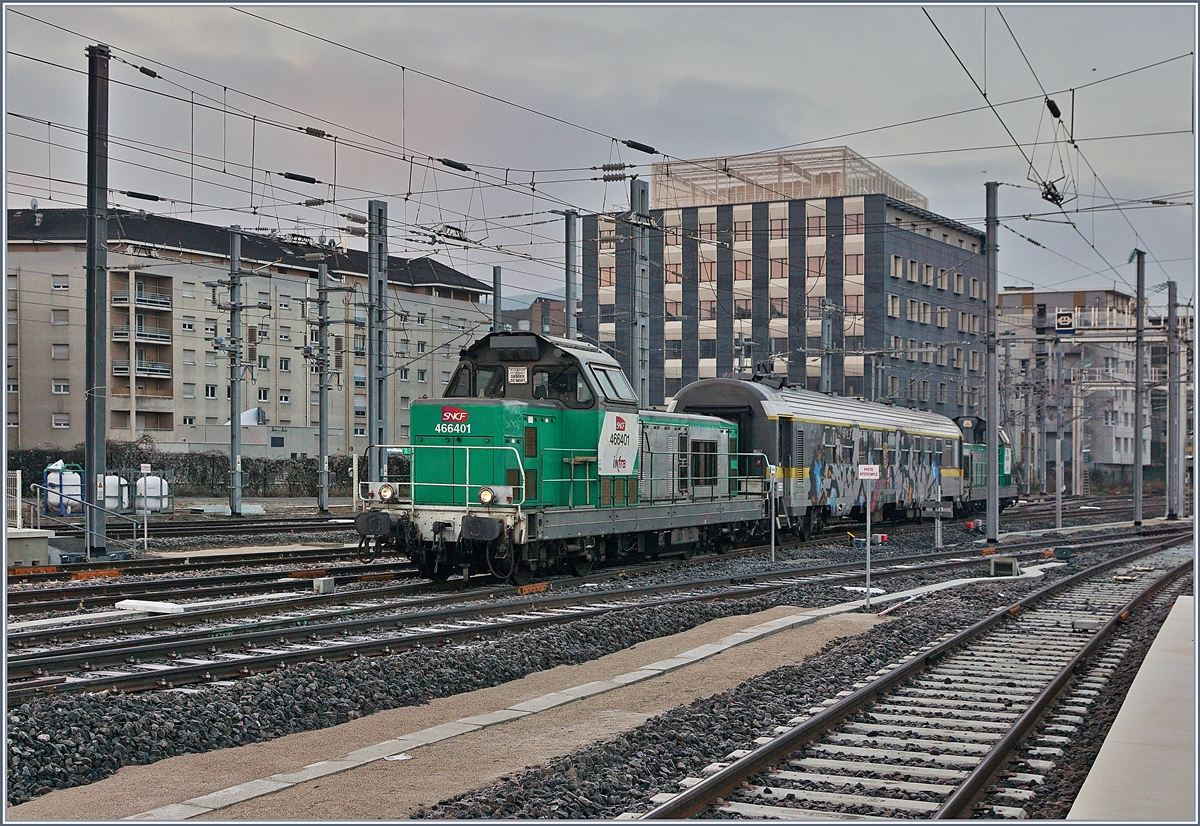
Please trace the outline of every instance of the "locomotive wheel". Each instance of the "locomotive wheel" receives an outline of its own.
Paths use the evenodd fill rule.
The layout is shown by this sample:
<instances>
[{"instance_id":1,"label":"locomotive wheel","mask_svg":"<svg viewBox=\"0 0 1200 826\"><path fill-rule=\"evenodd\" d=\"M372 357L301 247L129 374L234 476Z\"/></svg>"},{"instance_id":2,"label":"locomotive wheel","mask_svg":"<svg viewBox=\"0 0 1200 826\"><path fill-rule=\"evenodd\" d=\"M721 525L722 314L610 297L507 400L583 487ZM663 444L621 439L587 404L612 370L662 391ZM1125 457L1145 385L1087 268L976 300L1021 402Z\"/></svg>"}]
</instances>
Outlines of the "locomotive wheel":
<instances>
[{"instance_id":1,"label":"locomotive wheel","mask_svg":"<svg viewBox=\"0 0 1200 826\"><path fill-rule=\"evenodd\" d=\"M571 557L569 561L571 570L575 576L582 577L587 575L591 570L593 566L593 560L585 554L582 554Z\"/></svg>"},{"instance_id":2,"label":"locomotive wheel","mask_svg":"<svg viewBox=\"0 0 1200 826\"><path fill-rule=\"evenodd\" d=\"M371 536L362 536L360 540L356 553L357 557L362 564L369 564L375 560L379 554L382 537L376 537L374 543Z\"/></svg>"},{"instance_id":3,"label":"locomotive wheel","mask_svg":"<svg viewBox=\"0 0 1200 826\"><path fill-rule=\"evenodd\" d=\"M533 580L534 574L533 570L529 564L524 561L516 565L510 577L512 584L520 586L528 584Z\"/></svg>"}]
</instances>

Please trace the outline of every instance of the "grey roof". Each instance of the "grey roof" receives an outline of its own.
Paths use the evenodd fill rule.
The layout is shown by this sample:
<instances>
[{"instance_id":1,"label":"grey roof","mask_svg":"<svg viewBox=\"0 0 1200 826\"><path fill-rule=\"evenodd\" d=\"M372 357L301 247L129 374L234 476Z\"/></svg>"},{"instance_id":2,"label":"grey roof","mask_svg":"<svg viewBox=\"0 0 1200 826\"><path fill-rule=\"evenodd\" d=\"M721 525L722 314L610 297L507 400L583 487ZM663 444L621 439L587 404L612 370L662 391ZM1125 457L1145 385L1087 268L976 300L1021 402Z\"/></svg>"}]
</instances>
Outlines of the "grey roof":
<instances>
[{"instance_id":1,"label":"grey roof","mask_svg":"<svg viewBox=\"0 0 1200 826\"><path fill-rule=\"evenodd\" d=\"M163 216L122 210L109 210L108 233L110 242L140 244L228 257L230 244L228 228ZM21 209L7 211L7 241L69 242L81 243L86 240L85 209ZM430 257L408 258L389 256L388 280L394 283L415 286L434 285L491 294L491 287ZM247 230L242 237L241 255L244 260L262 263L276 261L287 266L315 271L316 263L304 260L304 253L318 250L303 236L282 234L266 235ZM353 249L345 252L336 251L328 258L331 271L366 275L367 270L367 252Z\"/></svg>"}]
</instances>

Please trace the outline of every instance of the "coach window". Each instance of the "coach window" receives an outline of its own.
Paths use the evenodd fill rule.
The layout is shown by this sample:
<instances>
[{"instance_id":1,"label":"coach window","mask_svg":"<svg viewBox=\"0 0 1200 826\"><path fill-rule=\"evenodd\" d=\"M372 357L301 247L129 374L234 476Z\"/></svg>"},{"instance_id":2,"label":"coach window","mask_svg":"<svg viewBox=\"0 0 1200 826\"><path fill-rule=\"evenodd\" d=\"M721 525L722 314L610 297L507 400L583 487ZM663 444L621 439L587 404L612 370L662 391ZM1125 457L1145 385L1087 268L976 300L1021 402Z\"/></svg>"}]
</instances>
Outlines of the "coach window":
<instances>
[{"instance_id":1,"label":"coach window","mask_svg":"<svg viewBox=\"0 0 1200 826\"><path fill-rule=\"evenodd\" d=\"M718 481L717 474L718 445L716 441L692 439L691 466L693 477L692 481L695 486L707 487L716 486Z\"/></svg>"},{"instance_id":2,"label":"coach window","mask_svg":"<svg viewBox=\"0 0 1200 826\"><path fill-rule=\"evenodd\" d=\"M534 368L532 390L534 399L546 399L560 401L569 407L587 408L592 406L594 397L577 365L569 364L563 366L538 366Z\"/></svg>"},{"instance_id":3,"label":"coach window","mask_svg":"<svg viewBox=\"0 0 1200 826\"><path fill-rule=\"evenodd\" d=\"M471 373L470 368L466 365L461 365L454 375L445 394L445 397L452 398L466 398L471 397Z\"/></svg>"}]
</instances>

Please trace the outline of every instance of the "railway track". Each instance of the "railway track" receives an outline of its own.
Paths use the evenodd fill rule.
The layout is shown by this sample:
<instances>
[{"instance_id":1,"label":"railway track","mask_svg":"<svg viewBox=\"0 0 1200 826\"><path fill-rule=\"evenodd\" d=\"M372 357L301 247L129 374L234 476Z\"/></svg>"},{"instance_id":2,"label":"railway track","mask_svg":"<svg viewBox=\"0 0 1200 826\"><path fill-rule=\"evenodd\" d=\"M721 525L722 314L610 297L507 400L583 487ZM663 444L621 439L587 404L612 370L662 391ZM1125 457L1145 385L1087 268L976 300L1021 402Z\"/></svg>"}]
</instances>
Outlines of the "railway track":
<instances>
[{"instance_id":1,"label":"railway track","mask_svg":"<svg viewBox=\"0 0 1200 826\"><path fill-rule=\"evenodd\" d=\"M236 536L270 533L302 533L353 529L353 515L346 517L320 516L293 516L285 518L258 518L226 519L216 518L151 520L147 525L148 533L151 538L164 538L231 535ZM141 525L135 528L129 521L110 521L106 532L110 538L124 540L139 539L144 535ZM57 523L53 529L58 537L83 537L82 525L64 526Z\"/></svg>"},{"instance_id":2,"label":"railway track","mask_svg":"<svg viewBox=\"0 0 1200 826\"><path fill-rule=\"evenodd\" d=\"M770 593L798 585L856 583L864 577L859 565L849 563L829 566L807 566L775 572L760 581L739 577L719 577L631 588L626 585L613 592L565 595L526 596L517 588L507 588L508 601L414 610L412 599L381 602L367 593L335 608L323 608L325 617L304 612L311 605L273 606L275 616L164 637L158 633L138 642L117 637L63 650L36 650L36 645L49 645L49 634L40 641L31 634L21 641L27 650L7 658L10 703L41 693L167 688L244 676L297 662L339 660L390 653L445 640L465 639L597 616L616 610L698 600L744 598ZM935 561L895 560L871 572L874 580L981 564L986 558L960 551L940 554ZM125 629L108 628L103 631L114 635ZM1041 551L1026 547L1025 552L1041 555ZM205 621L222 619L211 615Z\"/></svg>"},{"instance_id":3,"label":"railway track","mask_svg":"<svg viewBox=\"0 0 1200 826\"><path fill-rule=\"evenodd\" d=\"M775 735L756 740L757 748L737 751L707 767L703 776L681 779L682 792L656 795L656 808L636 817L643 819L722 818L785 819L969 818L983 799L987 817L1025 817L1022 804L1034 799L1043 777L1084 718L1121 652L1120 643L1110 652L1101 648L1132 611L1192 568L1192 549L1173 548L1180 540L1168 539L1069 576L1014 603L963 631L914 652L777 729Z\"/></svg>"}]
</instances>

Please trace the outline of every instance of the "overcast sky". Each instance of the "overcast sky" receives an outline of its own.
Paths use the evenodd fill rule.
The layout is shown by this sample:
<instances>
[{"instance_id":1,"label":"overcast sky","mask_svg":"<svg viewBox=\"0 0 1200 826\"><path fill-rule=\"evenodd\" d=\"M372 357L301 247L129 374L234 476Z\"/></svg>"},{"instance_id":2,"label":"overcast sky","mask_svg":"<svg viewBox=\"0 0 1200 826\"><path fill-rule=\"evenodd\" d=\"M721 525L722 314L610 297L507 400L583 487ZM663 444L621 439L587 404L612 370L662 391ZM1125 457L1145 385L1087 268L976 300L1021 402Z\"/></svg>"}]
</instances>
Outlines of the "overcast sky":
<instances>
[{"instance_id":1,"label":"overcast sky","mask_svg":"<svg viewBox=\"0 0 1200 826\"><path fill-rule=\"evenodd\" d=\"M383 195L389 204L391 254L430 253L418 229L453 224L477 245L469 250L436 247L439 258L486 282L498 262L511 289L561 292L562 220L549 209L604 210L628 203L627 184L592 181L590 167L622 159L647 175L652 158L611 140L634 139L678 159L744 153L794 145L849 146L923 194L937 213L982 227L985 180L1003 181L998 198L1004 225L1043 245L1037 248L1009 230L1000 231L1000 284L1132 287L1134 276L1127 259L1135 245L1148 250L1147 285L1177 279L1182 297L1194 294L1194 122L1196 14L1195 5L929 6L949 48L920 6L571 6L246 6L246 10L334 42L324 42L226 7L10 6L6 7L7 206L80 206L84 203L87 43L112 46L110 187L156 194L174 203L139 201L114 193L115 204L210 222L342 237L340 212L365 210L366 199ZM1040 86L1057 102L1079 145L1071 149L1046 113ZM1058 179L1074 229L1035 187L1043 178ZM332 198L336 179L338 208L300 206L305 198ZM457 173L427 158L454 158L473 172ZM281 179L285 170L321 180L314 186ZM306 125L323 129L338 141L304 135ZM988 110L972 75L1004 120Z\"/></svg>"}]
</instances>

